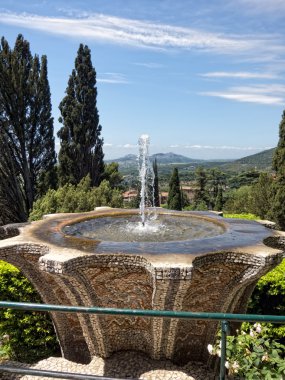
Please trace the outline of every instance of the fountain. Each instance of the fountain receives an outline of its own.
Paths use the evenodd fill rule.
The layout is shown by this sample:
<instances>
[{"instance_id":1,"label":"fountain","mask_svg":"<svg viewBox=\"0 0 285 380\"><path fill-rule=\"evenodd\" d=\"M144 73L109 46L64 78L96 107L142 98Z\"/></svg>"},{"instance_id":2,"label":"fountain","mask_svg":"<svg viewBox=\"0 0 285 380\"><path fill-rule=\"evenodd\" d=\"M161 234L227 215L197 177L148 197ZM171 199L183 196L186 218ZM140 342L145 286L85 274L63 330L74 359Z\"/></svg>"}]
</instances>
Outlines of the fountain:
<instances>
[{"instance_id":1,"label":"fountain","mask_svg":"<svg viewBox=\"0 0 285 380\"><path fill-rule=\"evenodd\" d=\"M154 206L154 174L152 166L149 159L149 144L150 140L148 135L142 135L139 139L138 143L139 145L139 154L138 158L139 162L139 177L141 186L140 193L140 198L141 198L139 207L140 211L141 219L142 226L145 226L146 218L146 207ZM154 208L154 220L156 217L156 213ZM149 216L150 214L149 207L148 209L147 209Z\"/></svg>"},{"instance_id":2,"label":"fountain","mask_svg":"<svg viewBox=\"0 0 285 380\"><path fill-rule=\"evenodd\" d=\"M280 240L281 233L267 228L259 222L223 218L211 212L185 212L157 209L157 216L153 217L153 210L147 200L147 178L152 177L148 171L148 137L143 135L140 140L142 179L140 212L136 210L101 208L91 212L78 214L56 214L47 216L43 220L23 225L4 226L0 228L0 258L18 267L34 285L45 303L54 304L124 308L208 312L243 313L246 309L246 303L258 279L281 261L283 252ZM155 359L167 358L181 364L191 360L208 361L207 345L215 340L218 322L153 318L51 313L64 358L87 364L95 354L105 358L119 350L135 350L143 352Z\"/></svg>"}]
</instances>

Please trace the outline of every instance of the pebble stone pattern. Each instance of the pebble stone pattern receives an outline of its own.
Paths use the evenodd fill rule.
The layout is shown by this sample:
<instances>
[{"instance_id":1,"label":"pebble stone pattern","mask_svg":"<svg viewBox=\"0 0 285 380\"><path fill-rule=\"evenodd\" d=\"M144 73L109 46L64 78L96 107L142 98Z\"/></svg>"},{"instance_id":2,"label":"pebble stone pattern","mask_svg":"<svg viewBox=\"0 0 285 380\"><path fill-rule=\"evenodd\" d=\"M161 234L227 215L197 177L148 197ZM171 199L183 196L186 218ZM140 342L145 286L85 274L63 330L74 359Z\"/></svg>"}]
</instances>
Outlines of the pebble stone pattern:
<instances>
[{"instance_id":1,"label":"pebble stone pattern","mask_svg":"<svg viewBox=\"0 0 285 380\"><path fill-rule=\"evenodd\" d=\"M142 255L112 254L91 254L81 253L74 256L66 248L49 246L44 244L19 242L8 238L16 234L14 225L10 229L0 228L0 239L6 238L5 244L0 245L0 258L18 267L33 284L39 293L44 303L83 306L97 306L117 308L167 310L204 312L244 313L246 306L246 302L257 280L281 261L283 252L279 250L270 254L261 254L236 250L210 253L195 257L191 265L183 266L178 263L171 264L163 263L155 264ZM207 344L214 342L219 322L200 320L186 320L117 316L99 316L87 314L65 313L51 313L64 358L73 362L91 365L95 357L106 359L116 352L124 350L135 350L148 355L152 359L161 360L169 359L182 366L194 361L208 363L209 359ZM64 359L57 359L59 363L65 363ZM260 245L260 249L264 251L264 246Z\"/></svg>"},{"instance_id":2,"label":"pebble stone pattern","mask_svg":"<svg viewBox=\"0 0 285 380\"><path fill-rule=\"evenodd\" d=\"M105 360L99 357L93 357L91 361L88 365L74 363L62 358L51 357L41 361L34 365L30 366L15 362L5 362L10 365L28 368L55 371L70 372L118 378L124 378L150 380L212 380L217 379L212 371L201 363L189 363L183 366L176 366L168 360L154 360L143 354L136 352L118 352ZM27 375L26 376L7 373L1 373L0 379L5 380L48 380L51 378Z\"/></svg>"}]
</instances>

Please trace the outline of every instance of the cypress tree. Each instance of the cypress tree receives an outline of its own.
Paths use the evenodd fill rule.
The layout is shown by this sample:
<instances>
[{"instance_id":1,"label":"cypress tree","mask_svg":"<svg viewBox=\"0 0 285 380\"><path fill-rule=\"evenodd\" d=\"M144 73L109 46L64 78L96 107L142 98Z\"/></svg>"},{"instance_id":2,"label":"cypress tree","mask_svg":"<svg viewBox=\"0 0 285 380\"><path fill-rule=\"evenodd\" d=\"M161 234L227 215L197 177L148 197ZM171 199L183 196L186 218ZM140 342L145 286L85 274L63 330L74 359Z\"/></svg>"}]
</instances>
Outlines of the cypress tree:
<instances>
[{"instance_id":1,"label":"cypress tree","mask_svg":"<svg viewBox=\"0 0 285 380\"><path fill-rule=\"evenodd\" d=\"M177 210L182 210L182 196L180 186L180 182L177 168L174 168L172 174L169 185L169 191L167 203L168 209Z\"/></svg>"},{"instance_id":2,"label":"cypress tree","mask_svg":"<svg viewBox=\"0 0 285 380\"><path fill-rule=\"evenodd\" d=\"M217 211L222 211L223 207L223 202L224 204L223 197L223 190L220 186L218 189L217 195L215 201L214 210Z\"/></svg>"},{"instance_id":3,"label":"cypress tree","mask_svg":"<svg viewBox=\"0 0 285 380\"><path fill-rule=\"evenodd\" d=\"M37 198L45 194L49 188L56 189L58 180L57 177L56 158L54 138L53 119L51 115L52 110L50 98L51 99L50 89L47 74L47 57L42 55L39 79L38 97L39 105L39 136L35 145L37 145L37 153L40 154L42 158L40 162L38 160L35 164L34 170L37 181L37 190L36 194Z\"/></svg>"},{"instance_id":4,"label":"cypress tree","mask_svg":"<svg viewBox=\"0 0 285 380\"><path fill-rule=\"evenodd\" d=\"M37 195L43 173L47 171L54 174L55 157L53 130L53 121L51 114L50 94L47 76L47 66L46 57L42 58L41 65L37 56L32 57L28 41L20 34L17 38L13 51L9 46L7 41L2 36L0 51L0 108L1 112L0 123L0 207L7 217L7 221L25 221ZM54 183L53 174L46 181L42 191L47 191Z\"/></svg>"},{"instance_id":5,"label":"cypress tree","mask_svg":"<svg viewBox=\"0 0 285 380\"><path fill-rule=\"evenodd\" d=\"M153 193L154 205L155 207L159 207L160 206L159 191L158 171L157 164L157 160L155 159L153 163L153 171L154 175L153 188Z\"/></svg>"},{"instance_id":6,"label":"cypress tree","mask_svg":"<svg viewBox=\"0 0 285 380\"><path fill-rule=\"evenodd\" d=\"M277 147L274 153L273 160L273 168L276 173L276 178L275 182L273 186L273 199L271 213L273 219L277 224L278 228L285 230L285 111L283 111L282 119L279 126L279 139Z\"/></svg>"},{"instance_id":7,"label":"cypress tree","mask_svg":"<svg viewBox=\"0 0 285 380\"><path fill-rule=\"evenodd\" d=\"M197 190L195 191L194 200L194 206L195 208L199 208L198 206L202 204L206 206L208 205L209 201L209 195L207 189L207 175L205 169L202 167L198 167L195 172L196 179L197 185Z\"/></svg>"},{"instance_id":8,"label":"cypress tree","mask_svg":"<svg viewBox=\"0 0 285 380\"><path fill-rule=\"evenodd\" d=\"M99 116L96 103L97 103L96 72L92 65L90 49L86 45L80 44L75 61L75 67L71 73L66 91L66 95L61 102L59 107L61 114L59 120L63 125L58 133L61 143L59 154L59 179L61 186L67 183L78 184L80 180L89 174L92 186L98 186L101 180L104 169L103 139L100 137L102 128L99 122Z\"/></svg>"}]
</instances>

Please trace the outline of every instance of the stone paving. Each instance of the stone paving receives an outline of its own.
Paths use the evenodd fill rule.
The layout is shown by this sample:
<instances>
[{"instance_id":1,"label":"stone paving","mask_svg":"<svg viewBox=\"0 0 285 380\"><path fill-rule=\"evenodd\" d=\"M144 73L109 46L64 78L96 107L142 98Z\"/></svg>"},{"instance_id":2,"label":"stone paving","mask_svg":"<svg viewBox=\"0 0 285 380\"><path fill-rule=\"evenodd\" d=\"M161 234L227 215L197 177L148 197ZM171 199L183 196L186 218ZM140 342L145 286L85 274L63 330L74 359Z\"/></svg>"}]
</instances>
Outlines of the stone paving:
<instances>
[{"instance_id":1,"label":"stone paving","mask_svg":"<svg viewBox=\"0 0 285 380\"><path fill-rule=\"evenodd\" d=\"M209 370L203 364L191 362L183 366L174 365L170 360L154 360L141 353L133 352L127 352L117 352L107 359L103 359L98 357L93 357L92 361L87 365L75 363L62 358L51 357L41 361L34 365L31 365L30 368L55 371L70 372L75 372L79 373L118 378L124 378L148 380L215 380L214 373ZM48 380L51 378L26 375L3 374L2 372L0 379L7 380ZM6 362L5 365L15 365L24 367L28 367L28 365L12 362Z\"/></svg>"}]
</instances>

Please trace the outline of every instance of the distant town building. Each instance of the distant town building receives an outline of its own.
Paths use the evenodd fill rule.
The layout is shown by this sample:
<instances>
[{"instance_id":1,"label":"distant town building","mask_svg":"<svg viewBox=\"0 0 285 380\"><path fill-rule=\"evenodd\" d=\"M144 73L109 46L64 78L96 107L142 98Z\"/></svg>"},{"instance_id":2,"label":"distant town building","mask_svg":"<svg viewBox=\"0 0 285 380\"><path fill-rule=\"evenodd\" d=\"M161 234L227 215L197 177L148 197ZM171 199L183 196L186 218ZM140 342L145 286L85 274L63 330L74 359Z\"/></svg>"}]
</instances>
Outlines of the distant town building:
<instances>
[{"instance_id":1,"label":"distant town building","mask_svg":"<svg viewBox=\"0 0 285 380\"><path fill-rule=\"evenodd\" d=\"M123 193L123 199L125 203L128 203L135 199L137 197L138 193L136 189L129 189L129 190ZM191 202L193 201L195 193L195 187L184 185L181 186L183 192L187 197L187 199ZM164 204L167 203L168 193L169 192L160 192L159 195L160 200L160 204Z\"/></svg>"},{"instance_id":2,"label":"distant town building","mask_svg":"<svg viewBox=\"0 0 285 380\"><path fill-rule=\"evenodd\" d=\"M123 193L123 200L125 203L129 203L130 202L136 198L138 193L136 189L131 189Z\"/></svg>"}]
</instances>

